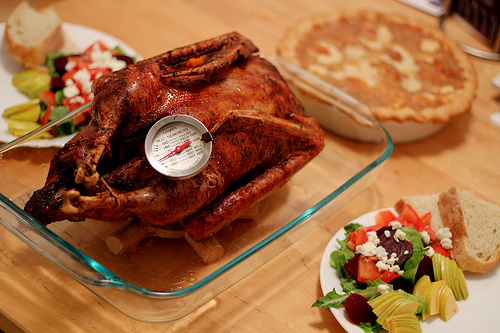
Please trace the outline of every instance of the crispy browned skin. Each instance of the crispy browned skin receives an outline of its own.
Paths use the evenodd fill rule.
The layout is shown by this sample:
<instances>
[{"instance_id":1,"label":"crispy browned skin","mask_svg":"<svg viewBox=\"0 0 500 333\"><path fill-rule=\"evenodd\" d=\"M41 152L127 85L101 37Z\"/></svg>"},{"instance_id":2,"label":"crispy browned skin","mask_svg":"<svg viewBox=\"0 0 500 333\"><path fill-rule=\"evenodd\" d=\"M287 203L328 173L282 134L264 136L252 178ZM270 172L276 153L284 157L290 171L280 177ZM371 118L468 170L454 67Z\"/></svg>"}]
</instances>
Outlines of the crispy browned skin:
<instances>
[{"instance_id":1,"label":"crispy browned skin","mask_svg":"<svg viewBox=\"0 0 500 333\"><path fill-rule=\"evenodd\" d=\"M303 108L270 62L250 54L258 50L249 40L234 33L175 50L130 66L123 70L106 75L95 82L91 123L60 150L53 159L45 186L36 192L26 205L25 210L44 224L62 220L80 221L88 218L113 221L135 216L146 222L161 225L181 221L192 238L199 240L207 238L285 183L293 174L320 152L323 147L323 133L315 119L303 118ZM186 180L170 180L153 170L145 158L143 148L145 133L155 121L171 114L187 114L199 119L209 130L215 126L213 152L208 165L200 174ZM188 58L204 56L205 64L192 68L185 68Z\"/></svg>"}]
</instances>

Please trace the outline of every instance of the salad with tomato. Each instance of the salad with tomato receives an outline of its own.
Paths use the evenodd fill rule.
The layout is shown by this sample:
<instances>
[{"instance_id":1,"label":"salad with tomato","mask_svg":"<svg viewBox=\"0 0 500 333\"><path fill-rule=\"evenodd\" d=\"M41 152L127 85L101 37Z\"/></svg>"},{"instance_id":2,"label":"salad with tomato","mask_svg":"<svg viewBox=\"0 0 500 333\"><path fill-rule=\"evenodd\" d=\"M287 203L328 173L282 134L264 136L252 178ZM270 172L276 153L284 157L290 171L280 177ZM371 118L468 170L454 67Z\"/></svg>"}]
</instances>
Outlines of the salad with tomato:
<instances>
[{"instance_id":1,"label":"salad with tomato","mask_svg":"<svg viewBox=\"0 0 500 333\"><path fill-rule=\"evenodd\" d=\"M7 119L9 132L15 135L20 136L65 114L91 101L93 97L91 90L92 83L101 76L124 67L135 62L134 58L127 55L118 47L111 49L99 41L89 46L82 54L67 55L60 53L51 54L47 56L46 69L27 69L15 74L12 81L13 85L17 87L19 91L31 98L29 102L7 108L2 116ZM49 136L62 136L78 132L90 122L90 107L72 118L56 126L49 131Z\"/></svg>"},{"instance_id":2,"label":"salad with tomato","mask_svg":"<svg viewBox=\"0 0 500 333\"><path fill-rule=\"evenodd\" d=\"M408 298L421 304L418 311L422 311L425 306L425 302L412 294L415 285L422 276L427 275L434 279L431 256L437 254L450 258L451 234L447 228L437 231L428 226L432 216L430 212L422 216L418 215L410 205L406 205L401 213L397 217L391 210L380 210L375 216L373 225L365 226L355 223L351 223L344 227L345 233L345 240L336 239L341 248L330 253L330 266L338 272L343 292L339 293L334 289L323 297L318 298L312 307L333 308L345 307L348 315L352 322L367 332L378 332L382 327L377 321L368 302L390 291L398 291Z\"/></svg>"}]
</instances>

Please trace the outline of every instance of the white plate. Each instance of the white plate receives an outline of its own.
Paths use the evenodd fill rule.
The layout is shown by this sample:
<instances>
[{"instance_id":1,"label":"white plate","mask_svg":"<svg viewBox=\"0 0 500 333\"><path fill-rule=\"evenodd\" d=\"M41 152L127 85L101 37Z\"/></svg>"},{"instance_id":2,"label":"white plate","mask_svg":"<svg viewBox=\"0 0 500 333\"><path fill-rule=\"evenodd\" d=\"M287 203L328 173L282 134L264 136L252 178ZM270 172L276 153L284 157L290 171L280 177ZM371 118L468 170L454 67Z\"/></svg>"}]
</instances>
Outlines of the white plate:
<instances>
[{"instance_id":1,"label":"white plate","mask_svg":"<svg viewBox=\"0 0 500 333\"><path fill-rule=\"evenodd\" d=\"M500 321L499 311L500 297L500 270L498 266L489 272L484 274L476 274L465 272L469 293L468 300L458 301L459 311L447 322L443 322L438 315L421 323L422 331L426 333L457 332L498 332ZM344 240L345 228L341 228L329 242L323 254L320 266L320 280L322 291L324 295L331 291L334 287L338 293L342 292L339 276L335 270L329 266L329 254L340 247L336 240ZM351 323L348 318L344 308L331 308L331 311L343 328L350 333L358 333L363 332L359 327ZM353 223L358 223L365 226L371 225L375 223L374 217L378 211L374 211L366 214L351 221Z\"/></svg>"},{"instance_id":2,"label":"white plate","mask_svg":"<svg viewBox=\"0 0 500 333\"><path fill-rule=\"evenodd\" d=\"M4 42L4 37L5 23L0 23L0 89L1 93L0 104L0 115L8 107L22 103L27 102L29 98L18 92L11 82L13 75L17 72L23 69L21 65L11 58L6 49ZM68 23L63 23L63 29L78 51L83 51L93 43L100 40L107 46L111 48L119 45L127 55L140 58L137 52L125 43L105 33L84 26ZM62 147L73 135L63 136L52 139L38 140L32 140L22 144L26 146L37 147ZM0 117L0 142L7 143L17 138L7 132L7 124L4 118Z\"/></svg>"}]
</instances>

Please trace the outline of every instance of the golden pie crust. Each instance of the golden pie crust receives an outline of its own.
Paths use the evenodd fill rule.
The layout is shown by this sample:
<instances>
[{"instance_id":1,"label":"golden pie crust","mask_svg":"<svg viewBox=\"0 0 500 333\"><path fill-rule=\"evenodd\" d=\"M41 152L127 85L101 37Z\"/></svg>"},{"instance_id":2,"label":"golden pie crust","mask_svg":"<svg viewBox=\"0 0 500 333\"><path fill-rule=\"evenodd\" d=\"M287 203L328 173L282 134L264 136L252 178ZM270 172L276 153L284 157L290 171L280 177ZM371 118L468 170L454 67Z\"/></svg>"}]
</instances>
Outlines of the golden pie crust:
<instances>
[{"instance_id":1,"label":"golden pie crust","mask_svg":"<svg viewBox=\"0 0 500 333\"><path fill-rule=\"evenodd\" d=\"M438 29L416 20L397 15L389 15L376 12L362 11L353 13L311 18L300 23L285 35L278 47L278 53L282 58L299 66L337 87L369 106L378 121L395 120L400 122L411 120L420 123L442 123L469 110L474 97L477 84L476 74L467 55Z\"/></svg>"}]
</instances>

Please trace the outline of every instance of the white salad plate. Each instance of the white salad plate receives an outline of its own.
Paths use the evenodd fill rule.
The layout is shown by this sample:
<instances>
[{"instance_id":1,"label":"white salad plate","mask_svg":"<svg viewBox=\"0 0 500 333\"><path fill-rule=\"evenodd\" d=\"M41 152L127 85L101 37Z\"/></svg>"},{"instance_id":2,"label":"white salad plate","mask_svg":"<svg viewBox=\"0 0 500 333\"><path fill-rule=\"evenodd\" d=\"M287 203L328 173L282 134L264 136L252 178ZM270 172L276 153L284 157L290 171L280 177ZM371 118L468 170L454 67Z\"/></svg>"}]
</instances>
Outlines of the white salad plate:
<instances>
[{"instance_id":1,"label":"white salad plate","mask_svg":"<svg viewBox=\"0 0 500 333\"><path fill-rule=\"evenodd\" d=\"M0 115L8 107L23 103L29 101L28 97L18 92L11 82L13 75L24 68L10 56L7 51L5 46L4 39L5 23L0 23L0 89L1 93L0 98ZM94 29L79 25L68 23L63 23L63 29L65 34L76 49L82 52L95 42L100 41L110 48L118 46L124 51L126 55L140 58L139 54L132 48L120 40L110 35ZM63 137L57 137L53 139L30 140L22 144L23 146L38 147L61 147L70 139L75 135L68 135ZM17 138L15 136L7 132L7 124L4 118L0 116L0 142L7 143Z\"/></svg>"},{"instance_id":2,"label":"white salad plate","mask_svg":"<svg viewBox=\"0 0 500 333\"><path fill-rule=\"evenodd\" d=\"M437 315L425 321L421 321L422 331L426 333L459 332L498 332L500 324L500 269L498 266L488 272L481 274L465 272L469 295L467 300L458 301L459 310L449 321L443 322ZM345 231L342 227L330 241L326 247L321 260L320 267L320 282L322 291L324 295L336 288L337 293L341 294L342 290L338 273L329 265L330 253L340 248L337 240L341 240L345 239ZM347 316L345 309L343 308L331 308L331 311L342 327L349 333L363 333L362 329L350 322ZM349 223L358 223L364 226L368 226L376 223L374 218L378 211L373 211L357 218ZM390 210L397 214L391 207Z\"/></svg>"}]
</instances>

